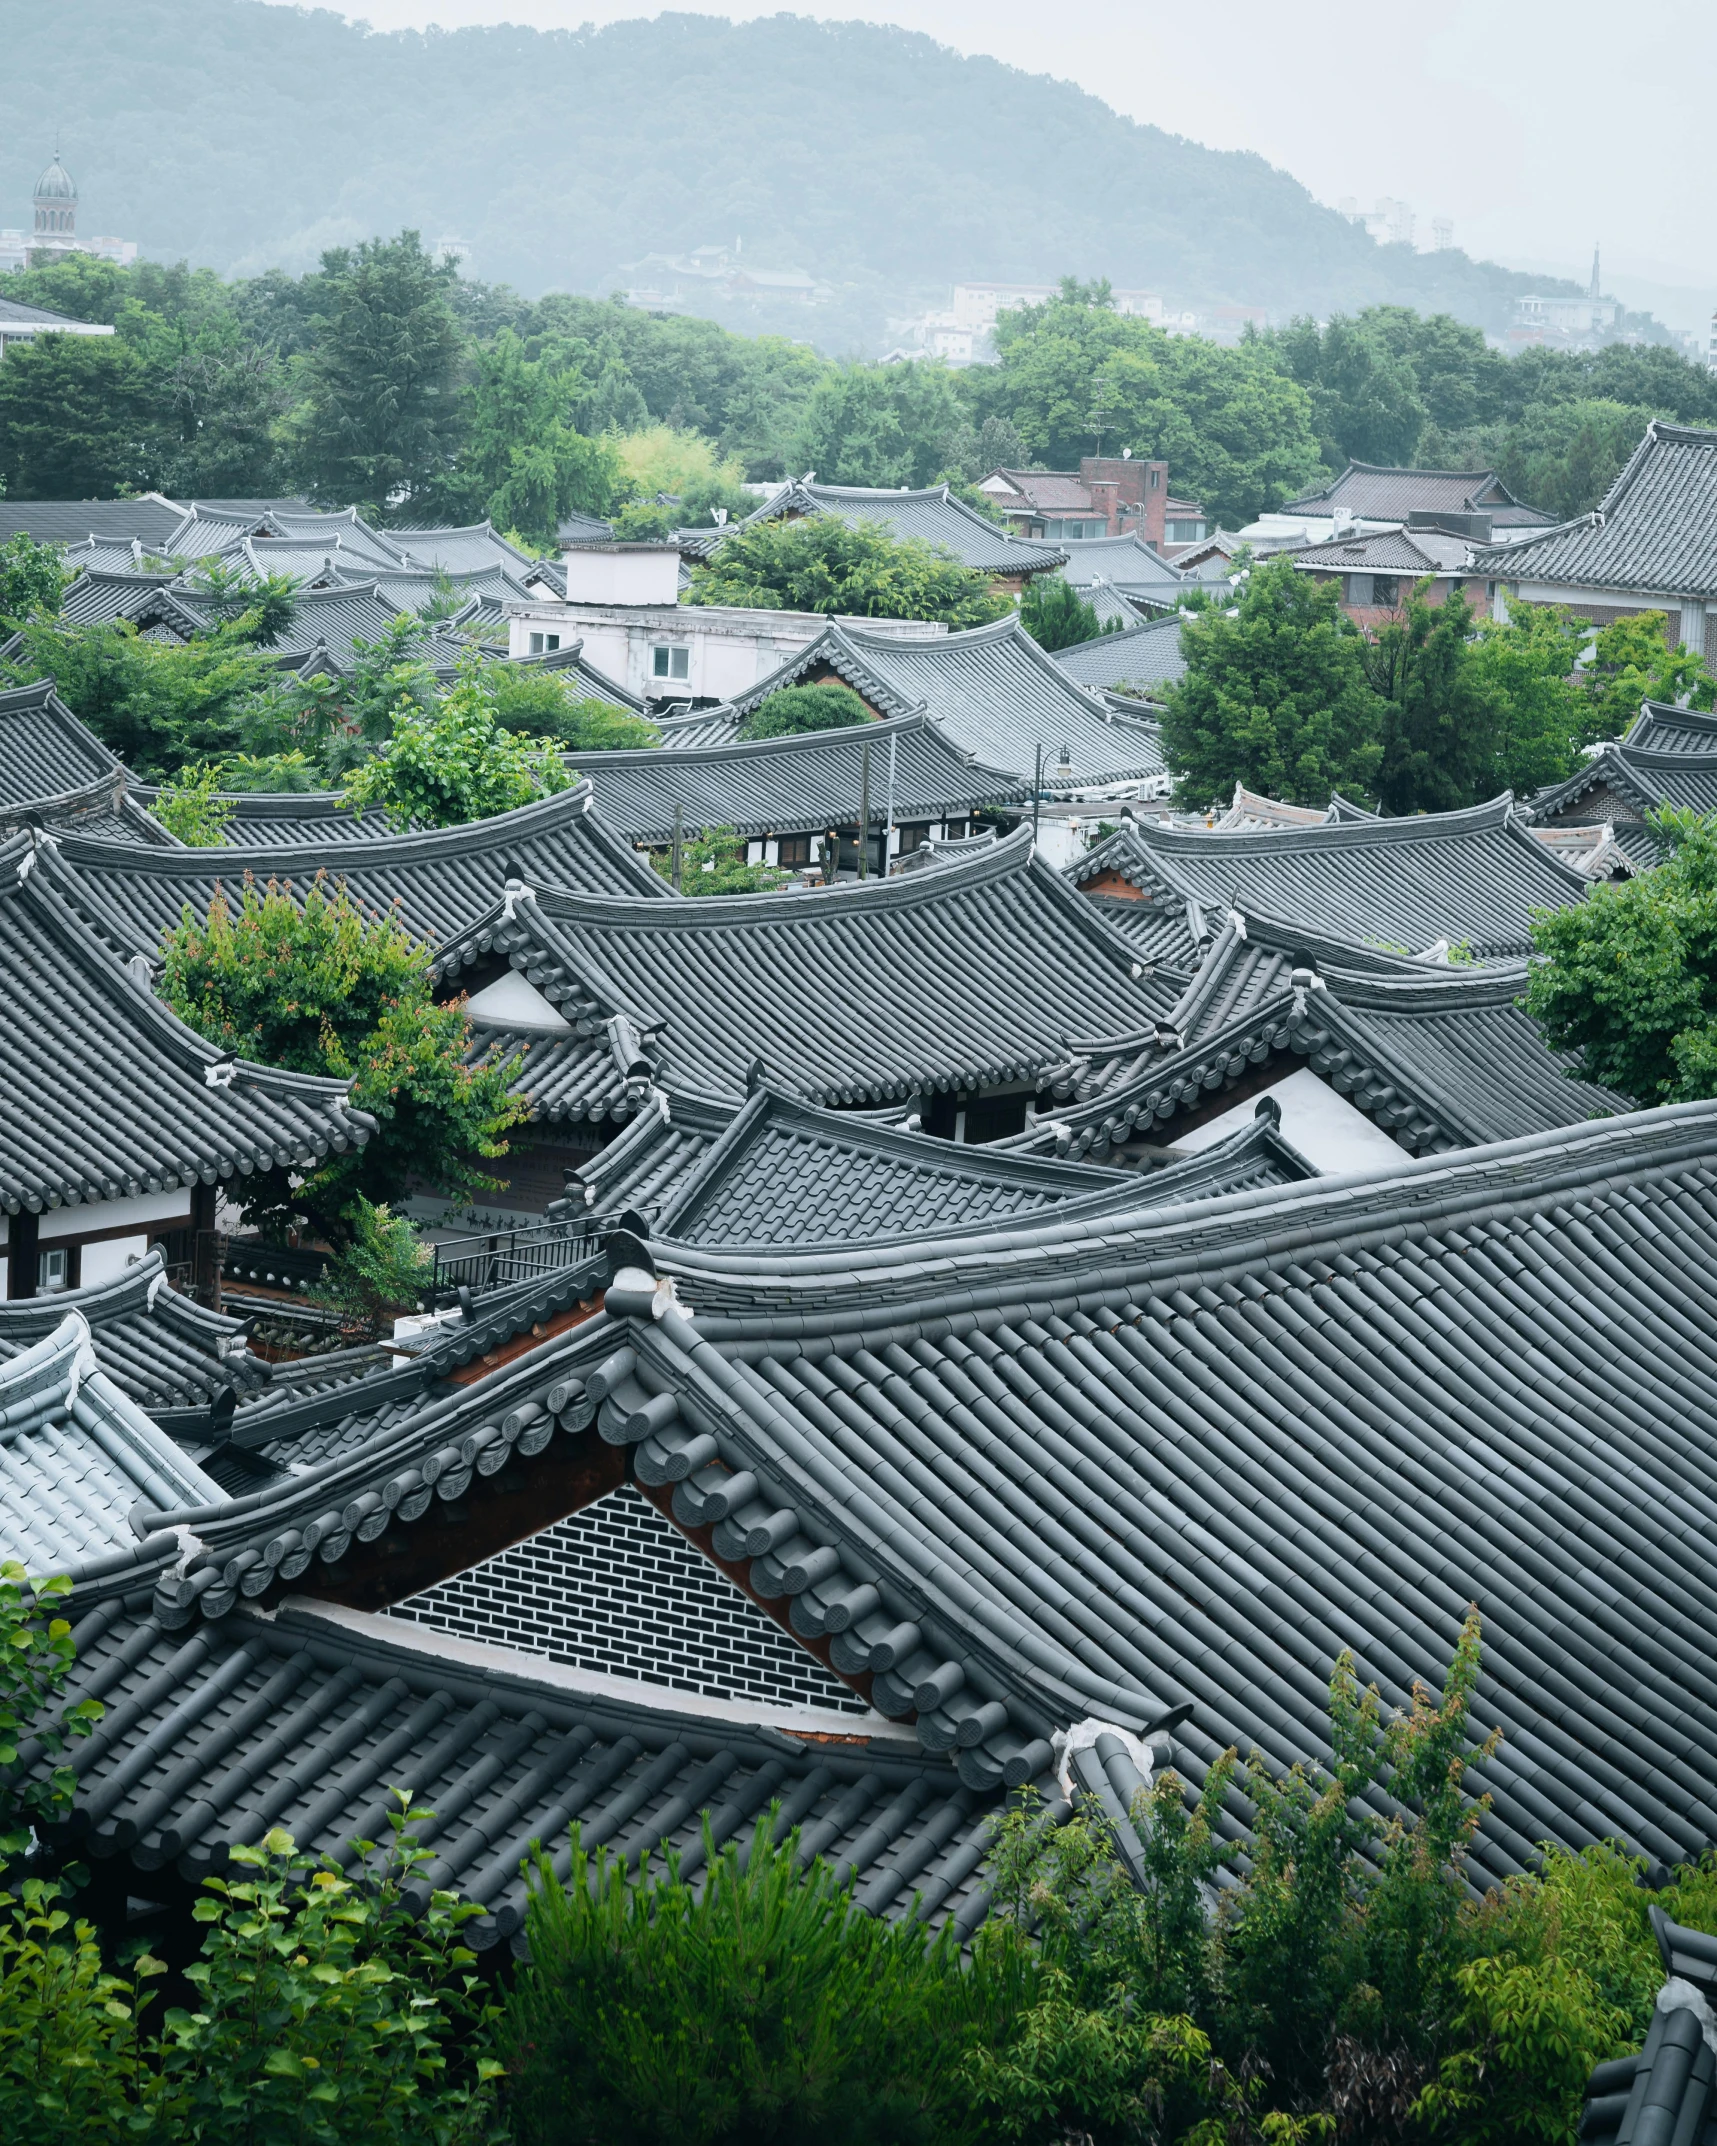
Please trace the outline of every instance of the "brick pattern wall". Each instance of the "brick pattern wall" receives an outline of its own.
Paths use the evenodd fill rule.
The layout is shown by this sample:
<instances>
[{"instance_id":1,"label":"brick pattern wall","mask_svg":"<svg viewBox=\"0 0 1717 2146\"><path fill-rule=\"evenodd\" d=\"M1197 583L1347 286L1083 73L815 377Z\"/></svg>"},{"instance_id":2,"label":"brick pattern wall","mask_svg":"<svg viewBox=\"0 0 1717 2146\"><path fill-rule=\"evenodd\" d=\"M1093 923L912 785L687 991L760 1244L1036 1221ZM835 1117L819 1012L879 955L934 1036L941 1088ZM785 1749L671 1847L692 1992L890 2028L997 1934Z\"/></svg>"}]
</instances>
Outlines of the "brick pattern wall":
<instances>
[{"instance_id":1,"label":"brick pattern wall","mask_svg":"<svg viewBox=\"0 0 1717 2146\"><path fill-rule=\"evenodd\" d=\"M397 1605L389 1612L483 1643L510 1646L590 1669L710 1696L866 1712L865 1702L798 1646L629 1484L590 1506L449 1581Z\"/></svg>"}]
</instances>

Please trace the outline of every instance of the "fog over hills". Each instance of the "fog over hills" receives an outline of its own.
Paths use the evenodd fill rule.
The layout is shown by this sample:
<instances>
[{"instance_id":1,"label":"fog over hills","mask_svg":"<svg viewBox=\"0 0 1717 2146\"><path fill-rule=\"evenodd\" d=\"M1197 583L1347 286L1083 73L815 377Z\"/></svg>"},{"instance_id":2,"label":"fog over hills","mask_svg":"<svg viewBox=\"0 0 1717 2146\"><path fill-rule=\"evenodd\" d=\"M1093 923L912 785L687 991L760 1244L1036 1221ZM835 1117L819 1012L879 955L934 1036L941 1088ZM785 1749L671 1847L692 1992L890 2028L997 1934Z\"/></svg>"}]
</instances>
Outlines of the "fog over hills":
<instances>
[{"instance_id":1,"label":"fog over hills","mask_svg":"<svg viewBox=\"0 0 1717 2146\"><path fill-rule=\"evenodd\" d=\"M1154 289L1188 308L1232 304L1321 313L1392 301L1500 327L1516 290L1560 286L1465 257L1380 245L1256 155L1217 151L1124 118L1076 87L954 52L900 29L779 17L740 25L689 15L570 33L504 28L374 34L333 14L232 0L80 0L76 10L19 10L0 80L0 226L27 223L30 186L58 139L81 190L80 230L139 239L146 254L244 270L310 267L321 248L407 225L471 242L473 273L534 292L609 288L623 262L742 237L747 261L806 269L876 315L969 276L1040 282L1069 273Z\"/></svg>"}]
</instances>

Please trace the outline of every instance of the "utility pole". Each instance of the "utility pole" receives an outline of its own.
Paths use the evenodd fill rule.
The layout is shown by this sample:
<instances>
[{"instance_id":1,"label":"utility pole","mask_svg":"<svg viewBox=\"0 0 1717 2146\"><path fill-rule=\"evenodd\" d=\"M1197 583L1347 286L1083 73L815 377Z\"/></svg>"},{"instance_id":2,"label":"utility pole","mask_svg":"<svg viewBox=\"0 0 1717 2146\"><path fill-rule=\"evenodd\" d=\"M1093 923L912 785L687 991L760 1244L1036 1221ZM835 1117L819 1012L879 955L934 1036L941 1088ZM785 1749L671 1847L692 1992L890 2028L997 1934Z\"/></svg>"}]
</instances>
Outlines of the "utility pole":
<instances>
[{"instance_id":1,"label":"utility pole","mask_svg":"<svg viewBox=\"0 0 1717 2146\"><path fill-rule=\"evenodd\" d=\"M1039 824L1039 803L1041 795L1043 755L1042 744L1036 746L1034 772L1033 801L1033 816L1032 823L1034 852L1038 844Z\"/></svg>"},{"instance_id":2,"label":"utility pole","mask_svg":"<svg viewBox=\"0 0 1717 2146\"><path fill-rule=\"evenodd\" d=\"M860 775L860 830L857 865L858 876L861 881L866 878L870 835L870 745L867 739L861 746Z\"/></svg>"},{"instance_id":3,"label":"utility pole","mask_svg":"<svg viewBox=\"0 0 1717 2146\"><path fill-rule=\"evenodd\" d=\"M682 892L683 864L682 807L677 800L673 807L673 822L671 856L671 883L676 894Z\"/></svg>"}]
</instances>

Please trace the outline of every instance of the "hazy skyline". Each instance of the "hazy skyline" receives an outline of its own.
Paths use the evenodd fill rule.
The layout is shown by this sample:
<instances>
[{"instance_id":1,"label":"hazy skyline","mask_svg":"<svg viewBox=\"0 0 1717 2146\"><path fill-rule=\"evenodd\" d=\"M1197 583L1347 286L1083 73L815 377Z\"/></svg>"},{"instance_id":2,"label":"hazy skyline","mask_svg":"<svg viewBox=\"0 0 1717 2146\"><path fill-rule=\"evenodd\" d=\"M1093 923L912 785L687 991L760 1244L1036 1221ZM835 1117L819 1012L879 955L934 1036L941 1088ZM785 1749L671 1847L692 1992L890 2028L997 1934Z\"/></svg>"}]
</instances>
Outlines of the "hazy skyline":
<instances>
[{"instance_id":1,"label":"hazy skyline","mask_svg":"<svg viewBox=\"0 0 1717 2146\"><path fill-rule=\"evenodd\" d=\"M830 21L861 19L916 29L964 53L986 53L1028 72L1070 79L1127 115L1220 149L1250 149L1297 176L1319 200L1403 198L1416 210L1423 245L1434 217L1453 219L1456 243L1475 256L1584 276L1595 241L1603 245L1607 282L1634 281L1633 303L1654 303L1645 286L1676 286L1694 297L1692 325L1717 301L1717 246L1700 103L1717 61L1717 12L1684 0L1640 0L1622 20L1586 0L1517 0L1509 7L1455 0L1432 19L1383 10L1340 16L1295 13L1274 0L1233 0L1216 15L1145 13L1135 4L1093 0L1071 14L1033 0L926 0L859 7L803 0L789 12ZM745 3L657 9L616 0L359 0L336 11L382 29L502 22L557 29L690 12L743 20L787 10ZM695 134L695 115L676 115L669 130L680 140Z\"/></svg>"}]
</instances>

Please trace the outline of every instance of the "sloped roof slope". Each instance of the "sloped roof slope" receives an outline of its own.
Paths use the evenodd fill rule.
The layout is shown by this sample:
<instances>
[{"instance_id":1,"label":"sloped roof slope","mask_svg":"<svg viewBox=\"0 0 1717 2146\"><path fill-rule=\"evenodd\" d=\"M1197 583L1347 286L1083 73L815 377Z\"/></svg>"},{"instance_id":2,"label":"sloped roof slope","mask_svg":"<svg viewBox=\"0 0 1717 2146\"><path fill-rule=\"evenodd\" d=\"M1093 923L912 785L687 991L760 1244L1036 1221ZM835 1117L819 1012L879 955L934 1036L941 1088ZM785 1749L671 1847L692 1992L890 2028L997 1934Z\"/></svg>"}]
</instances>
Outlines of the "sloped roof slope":
<instances>
[{"instance_id":1,"label":"sloped roof slope","mask_svg":"<svg viewBox=\"0 0 1717 2146\"><path fill-rule=\"evenodd\" d=\"M1588 808L1594 818L1641 821L1652 811L1669 804L1707 815L1717 810L1717 754L1709 751L1649 751L1625 742L1607 741L1565 781L1533 796L1530 809L1535 822L1547 822Z\"/></svg>"},{"instance_id":2,"label":"sloped roof slope","mask_svg":"<svg viewBox=\"0 0 1717 2146\"><path fill-rule=\"evenodd\" d=\"M1485 1620L1474 1736L1502 1727L1506 1741L1473 1775L1496 1799L1474 1851L1486 1879L1526 1867L1543 1837L1576 1847L1609 1833L1666 1861L1700 1854L1717 1831L1707 1754L1717 1721L1704 1670L1717 1636L1703 1545L1717 1500L1708 1268L1717 1257L1717 1105L1702 1102L1351 1177L1281 1186L1090 1225L1049 1214L979 1237L764 1256L655 1244L651 1263L696 1309L688 1318L654 1281L610 1293L635 1370L598 1369L615 1434L636 1437L640 1471L672 1434L718 1450L674 1507L693 1528L734 1469L782 1514L754 1543L744 1528L716 1534L767 1591L798 1561L797 1629L874 1587L883 1609L834 1634L833 1662L868 1670L873 1705L917 1711L921 1737L967 1720L997 1764L1040 1723L1098 1716L1144 1732L1189 1707L1173 1755L1195 1778L1227 1747L1258 1748L1273 1769L1326 1750L1327 1677L1344 1647L1389 1704L1405 1707L1415 1678L1437 1688L1469 1603Z\"/></svg>"},{"instance_id":3,"label":"sloped roof slope","mask_svg":"<svg viewBox=\"0 0 1717 2146\"><path fill-rule=\"evenodd\" d=\"M672 892L644 860L606 828L592 810L589 785L580 785L505 814L453 827L392 836L370 822L363 839L334 838L150 852L69 833L60 840L61 856L77 875L68 897L117 942L152 950L180 918L185 904L204 914L218 884L236 901L247 874L260 884L278 880L303 893L321 870L346 885L355 900L378 912L395 907L407 929L427 940L448 939L490 908L511 878L672 901Z\"/></svg>"},{"instance_id":4,"label":"sloped roof slope","mask_svg":"<svg viewBox=\"0 0 1717 2146\"><path fill-rule=\"evenodd\" d=\"M1334 934L1411 953L1441 942L1463 943L1480 959L1528 954L1532 910L1566 906L1585 895L1586 881L1546 851L1518 821L1509 794L1463 811L1390 820L1361 820L1282 830L1234 831L1173 829L1134 822L1078 860L1072 871L1082 884L1108 869L1215 909L1254 908Z\"/></svg>"},{"instance_id":5,"label":"sloped roof slope","mask_svg":"<svg viewBox=\"0 0 1717 2146\"><path fill-rule=\"evenodd\" d=\"M1717 597L1717 432L1654 421L1595 511L1515 543L1474 550L1471 571L1508 580L1708 598Z\"/></svg>"},{"instance_id":6,"label":"sloped roof slope","mask_svg":"<svg viewBox=\"0 0 1717 2146\"><path fill-rule=\"evenodd\" d=\"M538 1840L564 1878L570 1866L569 1826L632 1866L643 1853L675 1852L688 1882L704 1867L703 1814L717 1846L744 1837L772 1801L801 1829L800 1856L822 1855L853 1879L855 1901L873 1914L951 1923L962 1942L981 1925L990 1904L982 1873L992 1801L875 1717L697 1699L454 1638L402 1620L290 1600L267 1622L243 1610L188 1637L108 1604L81 1619L68 1697L103 1699L108 1713L69 1753L78 1786L61 1836L99 1856L128 1855L143 1893L217 1871L228 1848L284 1826L303 1849L351 1862L351 1839L385 1837L392 1782L404 1778L433 1817L414 1829L434 1858L412 1874L415 1888L449 1887L485 1909L462 1937L481 1953L505 1944L522 1953L527 1853ZM1052 1817L1066 1812L1049 1782Z\"/></svg>"},{"instance_id":7,"label":"sloped roof slope","mask_svg":"<svg viewBox=\"0 0 1717 2146\"><path fill-rule=\"evenodd\" d=\"M1032 776L1037 749L1042 747L1046 789L1066 789L1097 781L1161 775L1165 768L1157 726L1116 716L1100 695L1073 681L1011 615L987 626L913 642L836 624L732 704L737 714L748 712L784 686L832 675L842 679L885 717L924 711L957 747L985 766ZM1064 749L1073 774L1053 773Z\"/></svg>"},{"instance_id":8,"label":"sloped roof slope","mask_svg":"<svg viewBox=\"0 0 1717 2146\"><path fill-rule=\"evenodd\" d=\"M1181 583L1180 572L1133 531L1119 536L1080 540L1067 545L1067 564L1061 570L1063 578L1083 592L1099 581L1115 588L1124 595L1159 603L1173 603Z\"/></svg>"},{"instance_id":9,"label":"sloped roof slope","mask_svg":"<svg viewBox=\"0 0 1717 2146\"><path fill-rule=\"evenodd\" d=\"M1300 495L1276 510L1281 513L1312 512L1328 515L1341 506L1363 519L1405 521L1410 512L1468 513L1490 512L1494 526L1549 526L1551 517L1515 499L1493 471L1446 471L1396 468L1351 461L1341 475L1320 490Z\"/></svg>"},{"instance_id":10,"label":"sloped roof slope","mask_svg":"<svg viewBox=\"0 0 1717 2146\"><path fill-rule=\"evenodd\" d=\"M75 882L47 845L19 836L0 844L0 1090L8 1100L0 1119L0 1205L12 1214L142 1195L277 1167L302 1168L367 1140L375 1121L348 1103L349 1083L258 1066L222 1053L193 1032L141 985L71 905Z\"/></svg>"},{"instance_id":11,"label":"sloped roof slope","mask_svg":"<svg viewBox=\"0 0 1717 2146\"><path fill-rule=\"evenodd\" d=\"M0 1558L19 1560L33 1573L88 1572L135 1545L130 1513L139 1502L158 1513L220 1495L212 1480L106 1376L91 1345L89 1326L79 1311L69 1310L43 1334L0 1359Z\"/></svg>"},{"instance_id":12,"label":"sloped roof slope","mask_svg":"<svg viewBox=\"0 0 1717 2146\"><path fill-rule=\"evenodd\" d=\"M1185 674L1187 666L1180 649L1180 617L1175 613L1057 651L1053 659L1077 684L1097 688L1125 685L1151 687L1172 684Z\"/></svg>"},{"instance_id":13,"label":"sloped roof slope","mask_svg":"<svg viewBox=\"0 0 1717 2146\"><path fill-rule=\"evenodd\" d=\"M1640 713L1619 742L1639 751L1717 754L1717 715L1649 700L1643 703Z\"/></svg>"},{"instance_id":14,"label":"sloped roof slope","mask_svg":"<svg viewBox=\"0 0 1717 2146\"><path fill-rule=\"evenodd\" d=\"M124 771L117 758L60 699L50 679L0 693L0 808L81 791Z\"/></svg>"},{"instance_id":15,"label":"sloped roof slope","mask_svg":"<svg viewBox=\"0 0 1717 2146\"><path fill-rule=\"evenodd\" d=\"M916 539L947 550L970 569L998 575L1032 574L1065 565L1069 554L1063 545L1017 536L952 496L946 485L915 491L832 486L806 478L791 480L735 527L788 517L829 514L854 524L886 524L901 539ZM704 546L706 555L719 547L718 537Z\"/></svg>"},{"instance_id":16,"label":"sloped roof slope","mask_svg":"<svg viewBox=\"0 0 1717 2146\"><path fill-rule=\"evenodd\" d=\"M1066 1034L1134 1025L1168 1003L1125 943L1033 853L1024 829L964 862L917 874L818 891L647 903L539 889L506 917L494 912L444 950L438 972L447 977L502 952L555 1004L569 1031L524 1061L519 1079L541 1114L629 1115L645 1098L649 1074L715 1099L743 1101L756 1062L771 1080L813 1100L851 1105L1032 1079L1059 1054Z\"/></svg>"},{"instance_id":17,"label":"sloped roof slope","mask_svg":"<svg viewBox=\"0 0 1717 2146\"><path fill-rule=\"evenodd\" d=\"M579 775L590 782L603 823L634 840L661 843L671 838L674 804L680 805L685 830L724 826L743 836L816 830L858 819L862 754L870 748L870 809L878 818L887 808L892 767L895 823L968 813L979 806L1015 801L1023 794L1019 776L975 763L922 714L842 730L694 748L577 753Z\"/></svg>"},{"instance_id":18,"label":"sloped roof slope","mask_svg":"<svg viewBox=\"0 0 1717 2146\"><path fill-rule=\"evenodd\" d=\"M1717 2055L1710 2043L1711 1999L1717 1992L1717 1938L1674 1922L1655 1902L1647 1909L1666 1978L1658 1992L1644 2044L1638 2052L1597 2065L1590 2078L1579 2136L1582 2146L1653 2146L1656 2141L1704 2146L1711 2136L1711 2119L1717 2112Z\"/></svg>"},{"instance_id":19,"label":"sloped roof slope","mask_svg":"<svg viewBox=\"0 0 1717 2146\"><path fill-rule=\"evenodd\" d=\"M100 1285L0 1303L0 1368L50 1334L73 1312L84 1322L97 1366L128 1399L153 1412L204 1406L225 1392L255 1390L267 1384L269 1367L246 1350L244 1322L212 1311L168 1286L162 1253L158 1248L116 1278Z\"/></svg>"}]
</instances>

